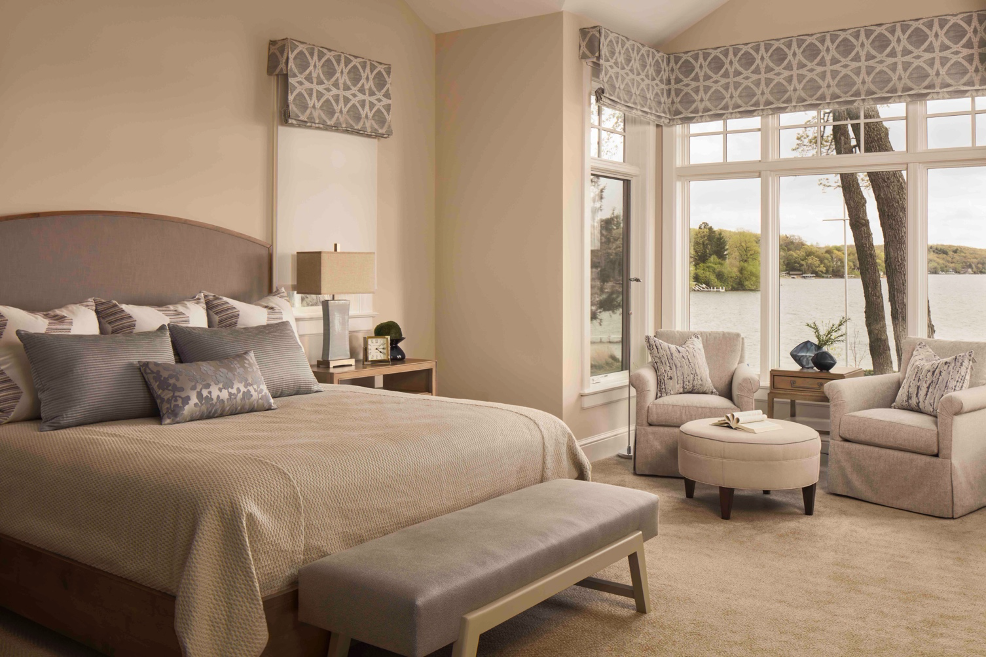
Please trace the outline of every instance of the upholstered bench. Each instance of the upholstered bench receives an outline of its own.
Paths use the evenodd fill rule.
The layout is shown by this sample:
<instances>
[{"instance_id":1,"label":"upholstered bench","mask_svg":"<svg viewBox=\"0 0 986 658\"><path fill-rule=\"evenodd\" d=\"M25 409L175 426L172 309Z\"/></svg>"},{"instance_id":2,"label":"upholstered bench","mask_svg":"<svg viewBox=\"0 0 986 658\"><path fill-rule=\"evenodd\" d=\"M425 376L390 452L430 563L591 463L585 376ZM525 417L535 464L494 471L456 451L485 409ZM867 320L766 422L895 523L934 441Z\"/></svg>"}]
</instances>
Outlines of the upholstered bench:
<instances>
[{"instance_id":1,"label":"upholstered bench","mask_svg":"<svg viewBox=\"0 0 986 658\"><path fill-rule=\"evenodd\" d=\"M696 481L719 487L721 517L726 520L730 519L734 489L757 489L768 495L771 490L802 489L805 515L813 515L815 493L820 471L820 439L818 433L810 427L789 421L773 420L781 429L758 434L713 425L719 418L708 418L689 422L681 426L678 447L678 466L684 481L687 498L693 498Z\"/></svg>"},{"instance_id":2,"label":"upholstered bench","mask_svg":"<svg viewBox=\"0 0 986 658\"><path fill-rule=\"evenodd\" d=\"M329 655L346 655L352 638L403 655L423 656L454 642L453 655L475 656L480 634L570 586L579 585L635 599L637 612L649 612L649 597L643 543L658 533L658 498L646 492L598 483L560 479L539 484L403 529L302 567L299 576L299 620L331 631ZM589 577L624 557L629 557L632 586Z\"/></svg>"}]
</instances>

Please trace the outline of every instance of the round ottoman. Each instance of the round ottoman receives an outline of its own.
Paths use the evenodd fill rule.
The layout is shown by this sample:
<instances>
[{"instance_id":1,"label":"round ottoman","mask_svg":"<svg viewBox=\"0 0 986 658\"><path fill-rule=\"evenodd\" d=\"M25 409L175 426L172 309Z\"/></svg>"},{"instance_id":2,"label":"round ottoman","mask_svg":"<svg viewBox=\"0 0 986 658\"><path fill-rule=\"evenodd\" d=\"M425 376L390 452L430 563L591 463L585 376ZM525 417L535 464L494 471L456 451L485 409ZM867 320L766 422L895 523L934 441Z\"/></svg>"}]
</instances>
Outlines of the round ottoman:
<instances>
[{"instance_id":1,"label":"round ottoman","mask_svg":"<svg viewBox=\"0 0 986 658\"><path fill-rule=\"evenodd\" d=\"M802 488L805 514L812 516L816 486L819 476L821 442L818 433L809 427L785 420L771 420L783 429L757 434L712 425L719 418L708 418L688 422L680 427L678 447L678 464L680 473L685 479L686 498L693 498L696 481L719 487L721 515L726 521L730 518L734 489L756 489L768 494L773 490Z\"/></svg>"}]
</instances>

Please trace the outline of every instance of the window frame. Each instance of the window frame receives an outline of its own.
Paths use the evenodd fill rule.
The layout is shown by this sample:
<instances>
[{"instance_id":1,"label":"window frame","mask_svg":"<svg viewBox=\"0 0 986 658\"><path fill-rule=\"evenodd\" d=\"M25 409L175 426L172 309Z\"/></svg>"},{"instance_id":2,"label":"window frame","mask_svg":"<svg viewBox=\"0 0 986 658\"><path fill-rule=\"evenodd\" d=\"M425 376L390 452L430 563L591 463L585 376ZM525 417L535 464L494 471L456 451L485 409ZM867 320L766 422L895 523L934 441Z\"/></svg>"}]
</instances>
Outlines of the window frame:
<instances>
[{"instance_id":1,"label":"window frame","mask_svg":"<svg viewBox=\"0 0 986 658\"><path fill-rule=\"evenodd\" d=\"M583 114L584 136L582 165L583 171L581 227L582 249L581 275L582 281L581 328L581 408L586 409L627 399L627 389L631 372L647 363L648 359L642 336L653 332L657 314L656 253L654 248L659 230L656 200L658 161L658 132L655 124L624 113L624 163L591 157L591 108L588 96L600 85L592 77L592 69L584 66L583 77ZM624 336L629 329L631 341L624 341L624 371L596 377L591 376L591 323L590 319L591 289L591 228L590 177L595 174L630 180L629 216L630 248L625 269L626 275L641 278L641 283L626 287L624 304L629 299L629 313L624 316Z\"/></svg>"},{"instance_id":2,"label":"window frame","mask_svg":"<svg viewBox=\"0 0 986 658\"><path fill-rule=\"evenodd\" d=\"M781 176L820 175L887 170L906 171L907 189L907 333L912 336L927 337L928 173L929 169L986 165L986 146L927 149L927 112L924 100L906 103L906 150L891 152L780 158L780 114L761 116L761 160L691 165L685 162L688 134L686 126L665 127L663 132L662 223L662 268L661 323L666 328L689 329L690 244L689 239L688 183L692 181L740 178L761 178L761 364L751 364L759 368L762 386L769 385L769 371L781 364L780 331L779 237L780 233L779 192ZM975 114L986 112L986 108L977 112L971 100L972 125L975 129Z\"/></svg>"}]
</instances>

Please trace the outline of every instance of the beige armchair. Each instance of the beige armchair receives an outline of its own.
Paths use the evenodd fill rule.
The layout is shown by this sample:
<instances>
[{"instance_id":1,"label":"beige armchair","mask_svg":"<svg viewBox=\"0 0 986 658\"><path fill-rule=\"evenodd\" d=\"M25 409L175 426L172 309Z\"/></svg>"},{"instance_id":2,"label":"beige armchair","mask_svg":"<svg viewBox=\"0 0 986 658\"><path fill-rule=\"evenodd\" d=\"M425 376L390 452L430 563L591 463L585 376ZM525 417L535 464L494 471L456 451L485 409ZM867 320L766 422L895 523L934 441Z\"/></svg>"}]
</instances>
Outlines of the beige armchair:
<instances>
[{"instance_id":1,"label":"beige armchair","mask_svg":"<svg viewBox=\"0 0 986 658\"><path fill-rule=\"evenodd\" d=\"M680 477L677 458L678 430L681 425L692 420L721 416L731 412L753 410L754 396L760 385L758 374L745 363L745 346L742 334L731 332L658 330L654 335L659 339L679 346L696 333L701 336L712 383L720 395L687 394L656 398L657 374L651 362L631 374L630 381L636 392L636 417L634 461L634 473L641 474Z\"/></svg>"},{"instance_id":2,"label":"beige armchair","mask_svg":"<svg viewBox=\"0 0 986 658\"><path fill-rule=\"evenodd\" d=\"M923 339L939 357L946 357L972 350L976 357L969 389L943 396L937 417L891 408L903 379L899 373L834 381L826 384L825 391L830 400L831 421L827 491L887 506L940 517L956 518L986 506L986 343L909 338L904 341L901 372L905 372L916 344Z\"/></svg>"}]
</instances>

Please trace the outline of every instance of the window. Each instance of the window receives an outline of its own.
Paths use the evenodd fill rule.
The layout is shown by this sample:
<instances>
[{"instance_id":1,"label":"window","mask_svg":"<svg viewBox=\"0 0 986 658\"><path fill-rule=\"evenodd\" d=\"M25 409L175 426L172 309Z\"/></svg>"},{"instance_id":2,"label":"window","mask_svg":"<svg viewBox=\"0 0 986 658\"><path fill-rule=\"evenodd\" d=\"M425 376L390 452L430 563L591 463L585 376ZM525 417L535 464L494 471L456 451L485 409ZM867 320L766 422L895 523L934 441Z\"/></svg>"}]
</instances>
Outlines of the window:
<instances>
[{"instance_id":1,"label":"window","mask_svg":"<svg viewBox=\"0 0 986 658\"><path fill-rule=\"evenodd\" d=\"M986 166L931 169L928 173L928 266L927 282L929 303L928 337L957 340L986 340L986 224Z\"/></svg>"},{"instance_id":2,"label":"window","mask_svg":"<svg viewBox=\"0 0 986 658\"><path fill-rule=\"evenodd\" d=\"M986 159L986 97L783 113L755 118L748 124L715 121L667 129L664 207L662 325L671 328L738 330L747 338L747 361L760 370L764 383L771 367L795 367L788 354L799 342L816 339L811 324L822 332L833 326L836 338L828 348L843 366L859 366L870 374L888 372L898 367L903 338L909 335L953 339L986 340ZM760 145L737 154L728 141L732 132L756 134Z\"/></svg>"},{"instance_id":3,"label":"window","mask_svg":"<svg viewBox=\"0 0 986 658\"><path fill-rule=\"evenodd\" d=\"M619 162L624 162L624 151L626 135L624 113L603 106L597 103L593 93L590 102L590 121L591 125L590 144L590 157Z\"/></svg>"},{"instance_id":4,"label":"window","mask_svg":"<svg viewBox=\"0 0 986 658\"><path fill-rule=\"evenodd\" d=\"M596 377L626 371L627 349L624 337L629 316L624 313L629 273L625 247L629 230L629 207L630 181L609 176L593 175L591 179L590 260L590 377Z\"/></svg>"},{"instance_id":5,"label":"window","mask_svg":"<svg viewBox=\"0 0 986 658\"><path fill-rule=\"evenodd\" d=\"M687 128L689 132L689 160L690 164L746 161L760 160L760 135L761 121L759 117L751 117L690 124Z\"/></svg>"},{"instance_id":6,"label":"window","mask_svg":"<svg viewBox=\"0 0 986 658\"><path fill-rule=\"evenodd\" d=\"M779 334L782 353L807 340L816 341L811 323L823 331L831 327L839 327L835 332L842 337L826 349L833 354L841 365L884 371L894 368L892 315L885 259L885 240L871 182L866 174L847 173L840 175L784 176L780 178L780 235L778 253L779 279ZM894 187L905 200L899 207L900 213L906 210L906 191L902 172L895 172L900 179L880 180L876 184L888 190ZM867 307L867 289L879 289L880 302ZM855 241L857 235L872 248L857 251ZM897 238L906 248L906 230L903 226ZM896 311L905 315L907 307L900 303ZM871 331L877 344L871 347L869 326ZM895 284L906 286L906 280L894 280Z\"/></svg>"},{"instance_id":7,"label":"window","mask_svg":"<svg viewBox=\"0 0 986 658\"><path fill-rule=\"evenodd\" d=\"M986 146L986 97L927 101L927 143L929 149L970 147L971 146Z\"/></svg>"},{"instance_id":8,"label":"window","mask_svg":"<svg viewBox=\"0 0 986 658\"><path fill-rule=\"evenodd\" d=\"M873 152L899 151L906 150L906 105L902 103L888 105L783 113L779 115L779 145L781 158L823 156Z\"/></svg>"},{"instance_id":9,"label":"window","mask_svg":"<svg viewBox=\"0 0 986 658\"><path fill-rule=\"evenodd\" d=\"M748 179L692 181L689 185L691 276L689 286L689 329L712 331L739 331L744 335L747 359L752 363L759 363L760 341L760 181L757 177Z\"/></svg>"}]
</instances>

